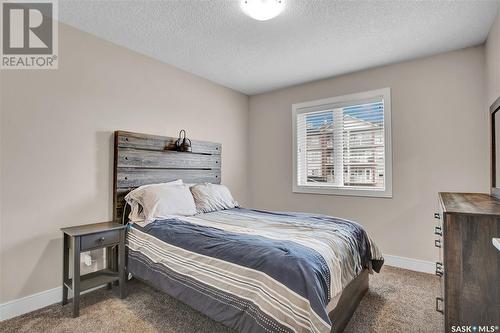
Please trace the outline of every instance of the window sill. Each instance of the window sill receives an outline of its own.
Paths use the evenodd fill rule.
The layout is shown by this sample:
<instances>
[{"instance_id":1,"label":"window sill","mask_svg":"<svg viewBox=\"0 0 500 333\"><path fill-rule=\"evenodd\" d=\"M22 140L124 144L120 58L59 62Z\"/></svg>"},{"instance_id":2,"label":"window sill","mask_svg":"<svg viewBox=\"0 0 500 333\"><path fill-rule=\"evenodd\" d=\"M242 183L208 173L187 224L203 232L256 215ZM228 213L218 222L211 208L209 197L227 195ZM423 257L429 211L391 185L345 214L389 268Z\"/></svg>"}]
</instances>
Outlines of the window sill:
<instances>
[{"instance_id":1,"label":"window sill","mask_svg":"<svg viewBox=\"0 0 500 333\"><path fill-rule=\"evenodd\" d=\"M295 185L293 187L293 193L316 194L326 195L349 196L367 197L388 198L392 198L392 189L378 190L352 189L347 188L343 189L328 187L304 186Z\"/></svg>"}]
</instances>

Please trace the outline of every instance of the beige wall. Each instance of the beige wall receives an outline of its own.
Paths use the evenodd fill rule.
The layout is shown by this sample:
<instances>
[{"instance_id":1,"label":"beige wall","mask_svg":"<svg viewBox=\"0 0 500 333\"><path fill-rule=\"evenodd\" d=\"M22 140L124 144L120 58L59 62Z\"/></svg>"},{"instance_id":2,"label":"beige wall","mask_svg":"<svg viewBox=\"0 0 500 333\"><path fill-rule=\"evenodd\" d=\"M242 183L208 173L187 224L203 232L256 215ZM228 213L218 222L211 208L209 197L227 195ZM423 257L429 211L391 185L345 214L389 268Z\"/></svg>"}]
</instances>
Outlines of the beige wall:
<instances>
[{"instance_id":1,"label":"beige wall","mask_svg":"<svg viewBox=\"0 0 500 333\"><path fill-rule=\"evenodd\" d=\"M230 186L237 200L246 203L248 97L144 56L68 27L60 25L60 55L59 70L7 71L1 73L1 109L2 115L1 138L1 188L2 202L0 239L2 268L0 303L59 286L61 282L61 254L62 240L59 227L109 220L112 216L112 132L118 129L162 135L176 136L181 128L185 128L191 138L223 143L222 181Z\"/></svg>"},{"instance_id":2,"label":"beige wall","mask_svg":"<svg viewBox=\"0 0 500 333\"><path fill-rule=\"evenodd\" d=\"M488 163L488 119L486 113L479 112L484 106L484 47L476 47L417 60L364 71L250 97L249 134L249 170L250 202L252 206L264 209L309 211L329 214L355 220L363 224L384 252L388 254L431 261L437 259L433 243L433 214L437 206L437 191L488 191L489 174ZM390 86L392 98L393 199L303 194L292 193L292 104L317 99L376 89Z\"/></svg>"},{"instance_id":3,"label":"beige wall","mask_svg":"<svg viewBox=\"0 0 500 333\"><path fill-rule=\"evenodd\" d=\"M59 227L111 219L112 131L119 129L172 136L185 127L191 138L223 142L223 182L230 186L235 196L242 204L265 209L306 211L330 214L362 222L385 253L431 261L435 259L432 230L437 191L489 191L487 113L474 112L484 108L484 90L488 90L489 102L500 94L500 20L498 16L486 45L486 60L483 46L360 72L289 88L249 98L236 92L66 26L60 26L60 68L55 71L0 71L0 303L59 286L61 277L61 240ZM333 196L292 193L291 104L383 87L392 88L393 182L394 197L389 199Z\"/></svg>"},{"instance_id":4,"label":"beige wall","mask_svg":"<svg viewBox=\"0 0 500 333\"><path fill-rule=\"evenodd\" d=\"M2 94L3 88L2 83L3 71L0 70L0 305L2 302L2 280L4 275L3 262L2 239L6 236L4 236L2 218L3 215L2 210L3 202L2 198L3 178L2 180L3 168L3 147L2 143L3 141L3 107L1 107L3 102L3 92Z\"/></svg>"},{"instance_id":5,"label":"beige wall","mask_svg":"<svg viewBox=\"0 0 500 333\"><path fill-rule=\"evenodd\" d=\"M490 31L486 44L486 65L487 87L487 108L500 96L500 9L495 21Z\"/></svg>"}]
</instances>

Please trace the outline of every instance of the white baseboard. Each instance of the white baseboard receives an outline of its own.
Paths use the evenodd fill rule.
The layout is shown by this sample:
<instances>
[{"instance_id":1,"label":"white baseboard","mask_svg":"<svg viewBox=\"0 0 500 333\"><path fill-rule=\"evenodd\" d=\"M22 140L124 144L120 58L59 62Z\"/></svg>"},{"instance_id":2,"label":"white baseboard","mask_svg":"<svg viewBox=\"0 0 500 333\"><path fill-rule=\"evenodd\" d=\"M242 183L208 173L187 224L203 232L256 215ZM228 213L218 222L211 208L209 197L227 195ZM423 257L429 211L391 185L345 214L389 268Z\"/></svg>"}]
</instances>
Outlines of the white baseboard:
<instances>
[{"instance_id":1,"label":"white baseboard","mask_svg":"<svg viewBox=\"0 0 500 333\"><path fill-rule=\"evenodd\" d=\"M0 305L0 321L6 320L26 313L31 312L62 301L62 287L57 287L55 288L37 293L1 304ZM82 294L104 287L105 285L87 290L81 293ZM71 289L68 292L68 299L72 298L73 295Z\"/></svg>"},{"instance_id":2,"label":"white baseboard","mask_svg":"<svg viewBox=\"0 0 500 333\"><path fill-rule=\"evenodd\" d=\"M57 287L21 298L6 303L0 304L0 320L4 320L12 318L44 307L61 301L62 297L62 287Z\"/></svg>"},{"instance_id":3,"label":"white baseboard","mask_svg":"<svg viewBox=\"0 0 500 333\"><path fill-rule=\"evenodd\" d=\"M390 266L401 268L414 271L432 274L436 273L435 272L435 263L433 262L403 257L391 255L384 255L385 265Z\"/></svg>"}]
</instances>

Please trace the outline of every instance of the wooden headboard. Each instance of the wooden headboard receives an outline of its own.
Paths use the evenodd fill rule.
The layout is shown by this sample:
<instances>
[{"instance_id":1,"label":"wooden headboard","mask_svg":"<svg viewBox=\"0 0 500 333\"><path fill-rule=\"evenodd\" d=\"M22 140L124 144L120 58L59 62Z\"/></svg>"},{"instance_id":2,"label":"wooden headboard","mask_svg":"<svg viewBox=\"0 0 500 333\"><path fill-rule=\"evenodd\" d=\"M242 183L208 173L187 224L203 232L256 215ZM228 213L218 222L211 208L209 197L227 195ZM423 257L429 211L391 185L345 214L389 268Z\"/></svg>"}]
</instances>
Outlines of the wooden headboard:
<instances>
[{"instance_id":1,"label":"wooden headboard","mask_svg":"<svg viewBox=\"0 0 500 333\"><path fill-rule=\"evenodd\" d=\"M176 138L121 131L115 131L114 138L114 171L113 194L113 221L121 222L125 204L124 197L131 190L142 185L166 182L182 179L186 183L199 183L203 182L220 183L221 179L221 160L222 144L192 140L192 152L175 152L175 144Z\"/></svg>"}]
</instances>

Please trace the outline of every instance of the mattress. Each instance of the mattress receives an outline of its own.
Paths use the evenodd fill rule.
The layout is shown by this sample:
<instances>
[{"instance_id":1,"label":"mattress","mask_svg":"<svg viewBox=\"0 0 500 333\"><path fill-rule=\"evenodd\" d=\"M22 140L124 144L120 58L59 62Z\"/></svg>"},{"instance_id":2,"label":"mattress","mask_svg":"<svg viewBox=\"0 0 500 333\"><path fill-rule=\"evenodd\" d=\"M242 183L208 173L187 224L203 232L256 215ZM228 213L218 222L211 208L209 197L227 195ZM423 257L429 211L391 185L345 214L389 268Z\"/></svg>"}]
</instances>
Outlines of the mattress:
<instances>
[{"instance_id":1,"label":"mattress","mask_svg":"<svg viewBox=\"0 0 500 333\"><path fill-rule=\"evenodd\" d=\"M191 217L173 217L169 219L155 221L144 226L129 224L127 235L128 258L127 270L134 276L180 300L213 319L241 332L329 332L332 324L328 315L345 286L365 268L378 272L383 264L382 254L361 226L355 222L328 216L285 212L271 212L239 208L197 215Z\"/></svg>"}]
</instances>

